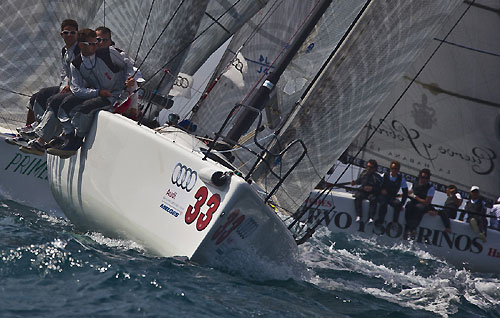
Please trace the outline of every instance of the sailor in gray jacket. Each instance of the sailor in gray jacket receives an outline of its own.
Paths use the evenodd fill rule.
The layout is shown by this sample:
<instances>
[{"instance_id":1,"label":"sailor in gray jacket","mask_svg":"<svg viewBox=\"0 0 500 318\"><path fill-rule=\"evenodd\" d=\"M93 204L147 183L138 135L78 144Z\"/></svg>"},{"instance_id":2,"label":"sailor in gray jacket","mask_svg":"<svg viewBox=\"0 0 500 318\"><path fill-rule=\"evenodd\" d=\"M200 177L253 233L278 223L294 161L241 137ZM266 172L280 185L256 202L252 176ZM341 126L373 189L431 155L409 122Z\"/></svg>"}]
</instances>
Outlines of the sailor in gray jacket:
<instances>
[{"instance_id":1,"label":"sailor in gray jacket","mask_svg":"<svg viewBox=\"0 0 500 318\"><path fill-rule=\"evenodd\" d=\"M46 152L64 157L72 156L80 147L89 129L96 111L103 109L111 109L112 105L120 96L125 86L131 87L135 83L132 77L134 71L132 66L119 52L112 48L97 48L96 32L89 29L83 29L78 32L78 38L81 54L74 59L71 65L71 77L70 88L73 94L64 100L59 107L58 118L63 128L65 141L59 148L49 148Z\"/></svg>"}]
</instances>

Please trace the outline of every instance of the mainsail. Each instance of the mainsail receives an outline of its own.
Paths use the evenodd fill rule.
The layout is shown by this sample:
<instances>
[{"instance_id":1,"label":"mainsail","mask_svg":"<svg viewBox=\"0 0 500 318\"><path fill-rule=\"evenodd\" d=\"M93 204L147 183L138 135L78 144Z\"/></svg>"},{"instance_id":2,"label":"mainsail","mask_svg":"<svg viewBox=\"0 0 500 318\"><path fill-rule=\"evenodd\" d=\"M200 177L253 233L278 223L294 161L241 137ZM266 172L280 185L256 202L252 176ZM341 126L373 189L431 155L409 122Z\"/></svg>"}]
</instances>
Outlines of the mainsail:
<instances>
[{"instance_id":1,"label":"mainsail","mask_svg":"<svg viewBox=\"0 0 500 318\"><path fill-rule=\"evenodd\" d=\"M429 168L433 174L432 180L443 185L453 184L466 193L473 184L479 186L483 195L495 200L500 193L500 100L500 45L496 30L500 29L499 9L500 5L498 1L481 0L474 3L426 66L407 92L379 128L376 127L392 106L402 88L408 85L416 72L423 64L426 58L425 54L420 57L411 69L399 77L398 87L366 125L347 152L353 157L372 132L376 131L361 154L364 159L374 158L382 165L388 166L391 160L399 160L402 164L402 171L414 176L423 168ZM444 30L433 39L432 50L443 41L447 30ZM463 13L471 3L464 0L457 15ZM458 15L451 20L458 20Z\"/></svg>"},{"instance_id":2,"label":"mainsail","mask_svg":"<svg viewBox=\"0 0 500 318\"><path fill-rule=\"evenodd\" d=\"M282 149L294 139L301 139L307 145L308 155L280 187L276 195L278 206L294 212L312 189L346 148L392 89L395 82L421 52L423 47L438 30L442 22L457 4L450 2L420 1L391 2L385 1L368 2L337 1L329 9L292 63L290 69L280 80L277 91L279 108L283 110L281 118L286 120L279 131L277 137ZM211 122L217 116L224 117L229 111L221 111L216 101L208 105L204 102L193 118L210 133ZM273 171L279 175L291 167L302 150L293 148L283 156L272 160ZM260 173L258 180L259 185L269 192L278 181L268 170ZM318 52L317 58L311 62L309 57L316 47L326 47L323 53ZM236 90L224 94L232 104L240 102L233 95ZM226 90L232 87L230 83L216 85ZM311 79L318 71L322 71L310 87ZM312 77L307 71L312 66ZM244 52L246 61L252 61ZM337 22L336 29L330 27ZM212 112L217 115L210 115L206 112ZM267 136L260 133L259 138ZM354 20L355 26L350 30ZM206 106L207 110L200 115ZM303 95L302 102L298 98Z\"/></svg>"},{"instance_id":3,"label":"mainsail","mask_svg":"<svg viewBox=\"0 0 500 318\"><path fill-rule=\"evenodd\" d=\"M0 12L0 29L2 33L2 48L0 48L0 125L8 127L12 129L25 123L27 110L26 105L31 95L44 87L59 85L61 67L60 62L61 48L65 45L59 34L61 22L65 19L75 19L81 27L86 27L93 19L103 0L72 0L62 1L54 0L32 1L4 0Z\"/></svg>"}]
</instances>

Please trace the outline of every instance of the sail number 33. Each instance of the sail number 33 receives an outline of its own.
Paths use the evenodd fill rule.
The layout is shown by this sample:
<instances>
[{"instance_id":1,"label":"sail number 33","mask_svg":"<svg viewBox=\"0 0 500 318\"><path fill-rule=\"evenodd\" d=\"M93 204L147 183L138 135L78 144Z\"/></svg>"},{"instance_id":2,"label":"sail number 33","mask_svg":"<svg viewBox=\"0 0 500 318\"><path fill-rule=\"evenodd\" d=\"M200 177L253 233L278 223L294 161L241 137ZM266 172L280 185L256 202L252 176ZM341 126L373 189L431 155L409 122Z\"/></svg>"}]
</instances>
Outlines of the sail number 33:
<instances>
[{"instance_id":1,"label":"sail number 33","mask_svg":"<svg viewBox=\"0 0 500 318\"><path fill-rule=\"evenodd\" d=\"M197 231L203 231L207 227L211 220L213 215L216 211L220 204L221 199L219 194L214 194L209 198L207 203L208 192L207 187L203 186L198 189L195 195L197 201L194 206L189 205L185 214L185 221L188 225L192 223L197 220L196 225ZM201 208L206 203L209 208L207 212L205 213L200 212Z\"/></svg>"}]
</instances>

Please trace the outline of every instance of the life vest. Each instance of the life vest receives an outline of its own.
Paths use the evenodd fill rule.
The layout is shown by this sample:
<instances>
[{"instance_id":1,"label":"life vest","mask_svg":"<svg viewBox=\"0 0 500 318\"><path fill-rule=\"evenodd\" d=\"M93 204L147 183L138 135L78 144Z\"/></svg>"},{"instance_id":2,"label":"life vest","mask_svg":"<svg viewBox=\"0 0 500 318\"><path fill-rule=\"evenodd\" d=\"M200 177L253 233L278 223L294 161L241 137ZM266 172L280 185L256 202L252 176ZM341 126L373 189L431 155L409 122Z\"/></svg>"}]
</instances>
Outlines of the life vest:
<instances>
[{"instance_id":1,"label":"life vest","mask_svg":"<svg viewBox=\"0 0 500 318\"><path fill-rule=\"evenodd\" d=\"M401 186L402 178L402 176L399 172L398 174L395 181L391 181L390 178L390 173L385 173L383 179L383 183L382 188L385 189L390 197L395 197L399 191Z\"/></svg>"},{"instance_id":2,"label":"life vest","mask_svg":"<svg viewBox=\"0 0 500 318\"><path fill-rule=\"evenodd\" d=\"M95 53L95 57L101 59L112 72L115 73L122 71L121 67L112 62L110 54L109 49L108 47L104 48L101 48L97 49ZM73 60L72 64L73 64L79 71L82 63L82 57L83 56L79 55Z\"/></svg>"},{"instance_id":3,"label":"life vest","mask_svg":"<svg viewBox=\"0 0 500 318\"><path fill-rule=\"evenodd\" d=\"M481 197L474 203L471 201L470 200L466 203L465 208L466 211L469 212L473 213L468 216L468 218L473 217L485 217L480 215L485 215L485 210L483 207L483 201Z\"/></svg>"},{"instance_id":4,"label":"life vest","mask_svg":"<svg viewBox=\"0 0 500 318\"><path fill-rule=\"evenodd\" d=\"M422 199L426 199L428 190L432 187L432 184L428 182L427 183L420 185L422 184L418 184L414 186L413 187L413 193L418 197Z\"/></svg>"}]
</instances>

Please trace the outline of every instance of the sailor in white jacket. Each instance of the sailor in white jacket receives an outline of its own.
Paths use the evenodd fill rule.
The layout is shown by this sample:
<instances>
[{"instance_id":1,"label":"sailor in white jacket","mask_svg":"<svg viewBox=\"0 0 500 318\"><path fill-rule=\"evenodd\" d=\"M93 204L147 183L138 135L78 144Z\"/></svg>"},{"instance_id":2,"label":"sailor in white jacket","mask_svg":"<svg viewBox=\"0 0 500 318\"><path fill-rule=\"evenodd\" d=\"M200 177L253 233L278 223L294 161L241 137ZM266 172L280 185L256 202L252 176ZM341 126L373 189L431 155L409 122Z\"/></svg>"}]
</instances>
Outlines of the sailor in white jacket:
<instances>
[{"instance_id":1,"label":"sailor in white jacket","mask_svg":"<svg viewBox=\"0 0 500 318\"><path fill-rule=\"evenodd\" d=\"M65 157L73 155L80 147L89 129L96 111L103 109L110 109L112 105L119 97L125 86L133 86L135 82L132 76L134 72L132 66L119 52L112 48L97 48L96 32L89 29L83 29L78 32L78 38L81 54L74 59L71 65L71 77L70 88L73 94L64 100L59 107L58 118L63 128L65 141L59 149L49 148L47 152Z\"/></svg>"}]
</instances>

